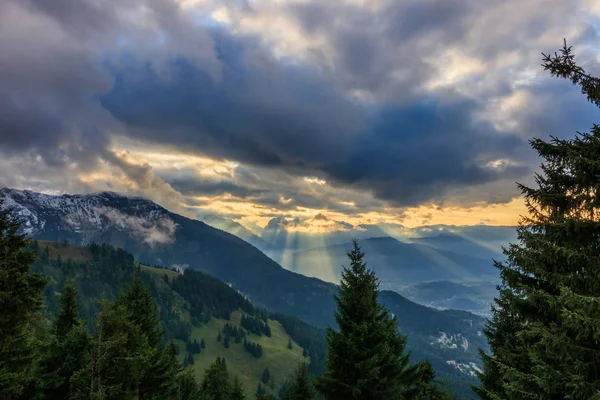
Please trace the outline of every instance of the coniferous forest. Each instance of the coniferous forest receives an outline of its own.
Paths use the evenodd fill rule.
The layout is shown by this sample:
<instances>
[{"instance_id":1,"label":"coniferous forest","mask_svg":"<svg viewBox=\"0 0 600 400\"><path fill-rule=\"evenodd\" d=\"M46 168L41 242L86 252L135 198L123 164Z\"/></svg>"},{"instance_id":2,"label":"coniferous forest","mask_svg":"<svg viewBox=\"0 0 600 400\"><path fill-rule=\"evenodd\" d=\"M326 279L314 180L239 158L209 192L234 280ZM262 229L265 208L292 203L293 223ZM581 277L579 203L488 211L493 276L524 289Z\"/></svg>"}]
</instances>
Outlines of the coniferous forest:
<instances>
[{"instance_id":1,"label":"coniferous forest","mask_svg":"<svg viewBox=\"0 0 600 400\"><path fill-rule=\"evenodd\" d=\"M7 209L0 208L0 399L27 399L181 399L222 400L261 399L302 400L359 400L452 399L436 379L435 370L428 361L414 362L406 347L407 339L398 329L398 320L379 302L379 280L368 266L358 241L354 240L336 297L335 325L324 333L294 317L269 313L217 279L196 271L152 273L138 265L131 254L107 245L74 247L66 243L33 242L20 232L20 220ZM481 399L566 399L579 400L600 399L600 130L596 124L589 133L579 133L572 139L531 140L531 145L544 162L535 177L536 187L519 185L529 212L520 222L517 242L505 247L506 262L494 262L502 281L485 332L492 352L481 352L484 368L478 375L481 383L472 390ZM257 360L270 350L249 337L273 337L270 322L277 321L285 330L286 351L300 346L305 360L297 365L293 376L287 376L276 396L274 382L277 371L264 367L255 393L249 393L228 370L228 359L217 356L199 380L194 372L195 356L202 355L207 343L191 336L191 330L215 319L231 320L233 312L242 313L239 325L225 322L216 339L222 347L241 346ZM552 76L572 81L595 106L600 106L600 79L591 76L576 64L571 48L565 44L559 53L544 55L543 66Z\"/></svg>"}]
</instances>

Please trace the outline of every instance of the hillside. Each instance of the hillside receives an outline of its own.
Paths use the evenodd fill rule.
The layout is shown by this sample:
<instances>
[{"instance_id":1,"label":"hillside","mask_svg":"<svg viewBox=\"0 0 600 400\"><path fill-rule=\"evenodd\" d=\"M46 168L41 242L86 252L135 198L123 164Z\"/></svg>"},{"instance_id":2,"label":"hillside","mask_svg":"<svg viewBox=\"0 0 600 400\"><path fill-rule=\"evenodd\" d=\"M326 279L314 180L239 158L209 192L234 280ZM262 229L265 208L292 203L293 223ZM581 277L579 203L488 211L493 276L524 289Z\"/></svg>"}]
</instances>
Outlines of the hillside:
<instances>
[{"instance_id":1,"label":"hillside","mask_svg":"<svg viewBox=\"0 0 600 400\"><path fill-rule=\"evenodd\" d=\"M41 271L49 280L45 294L49 312L55 312L57 295L68 276L73 276L80 289L80 300L81 316L88 321L90 329L94 329L93 317L99 310L99 300L103 296L113 300L124 284L131 280L136 267L140 266L144 280L155 297L167 338L175 339L180 348L180 357L182 361L187 357L186 343L204 339L206 346L199 354L193 354L196 376L200 382L206 368L217 357L224 357L228 364L228 369L232 375L238 375L248 394L254 393L265 368L271 370L274 377L273 389L266 385L266 389L276 394L301 359L310 362L310 353L317 359L322 358L324 343L323 337L318 334L310 339L313 348L307 351L307 356L303 357L303 349L293 337L298 337L303 343L307 339L296 331L290 334L278 320L266 318L266 314L255 308L240 295L227 285L207 275L191 271L185 273L137 264L131 255L121 250L106 246L79 246L47 241L33 241L32 246L38 254L38 259L32 266L32 271ZM217 342L217 336L226 323L240 326L241 315L250 318L264 318L270 328L271 337L246 331L248 340L261 345L263 350L261 357L257 358L244 350L243 344L232 341L230 348L225 348L222 342ZM292 349L288 348L288 340L292 340ZM188 292L186 287L193 287L194 291ZM322 367L314 366L317 370Z\"/></svg>"},{"instance_id":2,"label":"hillside","mask_svg":"<svg viewBox=\"0 0 600 400\"><path fill-rule=\"evenodd\" d=\"M431 282L425 282L414 285L401 288L398 292L408 298L421 304L436 308L452 308L470 311L483 315L490 315L490 305L498 293L495 282L479 282L464 284L448 281L433 281Z\"/></svg>"},{"instance_id":3,"label":"hillside","mask_svg":"<svg viewBox=\"0 0 600 400\"><path fill-rule=\"evenodd\" d=\"M292 339L292 349L288 348L289 335L278 321L268 320L272 333L272 337L260 336L253 334L249 334L248 339L261 345L263 349L263 354L260 358L256 358L244 349L243 343L236 343L232 341L229 348L225 348L223 342L216 339L226 322L239 327L242 313L234 311L230 320L214 319L202 326L192 329L191 338L200 341L204 339L206 346L201 353L194 356L194 365L197 379L201 379L205 370L218 357L225 357L227 364L228 370L232 375L237 375L249 395L254 393L260 381L264 369L268 368L273 378L273 389L268 385L263 385L269 391L276 395L288 376L292 375L298 362L304 360L302 348ZM185 344L180 341L180 347L184 350ZM183 362L184 356L182 351L181 359Z\"/></svg>"}]
</instances>

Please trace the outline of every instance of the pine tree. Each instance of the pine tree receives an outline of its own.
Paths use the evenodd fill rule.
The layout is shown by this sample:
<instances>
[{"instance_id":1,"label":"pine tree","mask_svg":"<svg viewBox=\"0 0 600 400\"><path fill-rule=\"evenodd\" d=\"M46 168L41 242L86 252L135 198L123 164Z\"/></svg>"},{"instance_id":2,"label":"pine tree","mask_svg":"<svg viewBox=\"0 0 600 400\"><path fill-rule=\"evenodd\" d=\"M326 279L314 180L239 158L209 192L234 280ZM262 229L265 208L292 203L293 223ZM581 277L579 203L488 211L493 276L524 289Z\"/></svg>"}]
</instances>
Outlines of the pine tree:
<instances>
[{"instance_id":1,"label":"pine tree","mask_svg":"<svg viewBox=\"0 0 600 400\"><path fill-rule=\"evenodd\" d=\"M141 278L141 272L138 266L135 271L132 281L126 285L124 289L116 301L117 305L123 305L130 311L134 323L140 327L142 332L147 336L149 345L153 347L157 346L161 343L164 332L161 326L160 316L158 315L154 299L151 293Z\"/></svg>"},{"instance_id":2,"label":"pine tree","mask_svg":"<svg viewBox=\"0 0 600 400\"><path fill-rule=\"evenodd\" d=\"M203 382L201 388L204 393L212 400L228 400L229 398L230 388L228 375L224 359L217 357L214 363L206 370Z\"/></svg>"},{"instance_id":3,"label":"pine tree","mask_svg":"<svg viewBox=\"0 0 600 400\"><path fill-rule=\"evenodd\" d=\"M398 332L397 321L378 301L378 281L373 270L367 269L364 259L364 254L360 249L358 242L353 240L353 248L348 254L350 261L350 267L343 270L339 291L335 298L338 307L335 316L339 331L327 328L328 358L326 362L327 370L317 382L317 387L327 400L375 399L380 400L413 398L418 395L423 377L421 365L410 365L410 355L405 353L406 338Z\"/></svg>"},{"instance_id":4,"label":"pine tree","mask_svg":"<svg viewBox=\"0 0 600 400\"><path fill-rule=\"evenodd\" d=\"M141 272L138 266L135 271L132 281L126 286L115 302L116 307L122 306L126 308L131 321L147 339L148 348L145 357L146 367L139 383L139 396L140 400L160 395L168 396L173 394L176 387L175 377L170 373L171 362L159 346L163 338L164 331L162 329L154 298L150 291L141 278ZM193 355L189 360L193 365Z\"/></svg>"},{"instance_id":5,"label":"pine tree","mask_svg":"<svg viewBox=\"0 0 600 400\"><path fill-rule=\"evenodd\" d=\"M544 160L541 174L536 174L536 188L519 185L530 213L520 221L518 229L518 243L512 244L504 251L508 261L495 264L501 273L502 283L486 333L493 356L484 356L484 373L480 376L483 386L477 391L481 399L566 399L579 400L596 398L600 392L600 207L600 126L594 125L589 133L578 133L574 138L564 140L553 138L548 142L534 138L530 144ZM575 63L571 48L565 44L560 54L544 55L544 68L554 76L568 79L579 86L590 102L600 107L600 79L589 75Z\"/></svg>"},{"instance_id":6,"label":"pine tree","mask_svg":"<svg viewBox=\"0 0 600 400\"><path fill-rule=\"evenodd\" d=\"M264 395L266 392L261 383L259 381L256 392L257 399L260 396Z\"/></svg>"},{"instance_id":7,"label":"pine tree","mask_svg":"<svg viewBox=\"0 0 600 400\"><path fill-rule=\"evenodd\" d=\"M54 328L56 335L59 340L63 339L73 328L80 325L80 321L78 318L79 311L78 302L78 291L73 278L69 278L63 287L60 298L58 310L55 321Z\"/></svg>"},{"instance_id":8,"label":"pine tree","mask_svg":"<svg viewBox=\"0 0 600 400\"><path fill-rule=\"evenodd\" d=\"M268 368L265 368L262 374L261 379L262 383L266 384L269 382L270 378L270 373Z\"/></svg>"},{"instance_id":9,"label":"pine tree","mask_svg":"<svg viewBox=\"0 0 600 400\"><path fill-rule=\"evenodd\" d=\"M4 200L0 197L0 355L0 398L8 400L18 397L32 379L33 370L35 366L35 336L31 333L35 330L35 326L40 319L40 311L43 305L42 292L46 283L45 279L38 273L31 274L29 268L35 257L34 253L28 250L29 243L25 236L18 233L20 222L11 215L11 211L2 209Z\"/></svg>"},{"instance_id":10,"label":"pine tree","mask_svg":"<svg viewBox=\"0 0 600 400\"><path fill-rule=\"evenodd\" d=\"M151 348L148 343L147 336L142 333L140 327L133 322L133 318L129 310L123 305L112 304L104 299L102 303L102 309L96 319L96 333L91 348L91 356L92 360L87 367L75 373L72 379L72 394L75 399L104 398L131 398L138 392L141 380L147 369L147 355L150 354Z\"/></svg>"},{"instance_id":11,"label":"pine tree","mask_svg":"<svg viewBox=\"0 0 600 400\"><path fill-rule=\"evenodd\" d=\"M246 398L244 391L239 380L237 376L234 379L233 384L231 389L230 400L245 400Z\"/></svg>"},{"instance_id":12,"label":"pine tree","mask_svg":"<svg viewBox=\"0 0 600 400\"><path fill-rule=\"evenodd\" d=\"M43 395L43 399L64 399L69 397L71 377L89 362L89 354L90 338L82 322L78 317L79 310L78 303L78 292L73 279L68 279L63 287L54 323L53 334L41 363L38 379L38 386Z\"/></svg>"},{"instance_id":13,"label":"pine tree","mask_svg":"<svg viewBox=\"0 0 600 400\"><path fill-rule=\"evenodd\" d=\"M307 364L301 361L296 370L292 381L283 396L281 400L310 400L314 399L316 395L308 369Z\"/></svg>"},{"instance_id":14,"label":"pine tree","mask_svg":"<svg viewBox=\"0 0 600 400\"><path fill-rule=\"evenodd\" d=\"M208 396L201 392L200 388L194 377L194 368L186 368L177 376L178 388L176 400L209 400Z\"/></svg>"}]
</instances>

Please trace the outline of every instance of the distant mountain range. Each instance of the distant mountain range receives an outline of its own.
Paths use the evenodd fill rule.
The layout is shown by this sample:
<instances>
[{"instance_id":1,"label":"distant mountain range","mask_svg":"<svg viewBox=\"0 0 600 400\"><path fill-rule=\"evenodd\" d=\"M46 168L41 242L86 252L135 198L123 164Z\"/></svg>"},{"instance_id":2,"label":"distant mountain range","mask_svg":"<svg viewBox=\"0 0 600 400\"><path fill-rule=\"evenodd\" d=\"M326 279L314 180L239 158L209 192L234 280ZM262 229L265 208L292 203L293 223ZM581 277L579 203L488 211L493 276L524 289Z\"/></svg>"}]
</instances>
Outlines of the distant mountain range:
<instances>
[{"instance_id":1,"label":"distant mountain range","mask_svg":"<svg viewBox=\"0 0 600 400\"><path fill-rule=\"evenodd\" d=\"M438 280L473 277L498 278L491 267L493 259L503 260L502 247L517 240L515 227L478 225L466 226L435 225L409 228L393 223L354 226L344 221L337 221L319 214L307 219L278 217L271 219L262 231L251 231L239 223L219 216L199 217L205 222L242 238L255 246L287 269L333 282L339 281L340 261L345 259L345 250L352 238L358 238L364 245L371 263L377 269L384 284L393 286L428 280ZM428 277L425 271L410 271L417 265L427 270ZM437 265L437 273L433 265Z\"/></svg>"},{"instance_id":2,"label":"distant mountain range","mask_svg":"<svg viewBox=\"0 0 600 400\"><path fill-rule=\"evenodd\" d=\"M431 280L446 280L450 279L475 280L497 279L498 275L490 260L438 249L418 243L405 243L390 237L364 239L359 243L366 254L366 260L369 266L375 270L382 283L382 287L395 290L403 286ZM350 247L350 243L345 243L291 253L282 260L284 265L295 271L300 271L305 274L334 282L340 281L342 265L346 265L347 258L346 254Z\"/></svg>"},{"instance_id":3,"label":"distant mountain range","mask_svg":"<svg viewBox=\"0 0 600 400\"><path fill-rule=\"evenodd\" d=\"M172 213L150 201L141 198L122 196L115 193L52 196L28 191L1 189L0 196L5 198L4 207L10 207L24 222L23 231L34 238L58 241L66 240L75 244L105 243L124 248L143 264L202 270L229 284L256 304L272 311L293 315L321 328L335 324L333 316L335 307L333 296L337 289L334 284L284 269L254 246L231 234L198 221ZM409 337L409 342L415 358L429 358L442 375L455 373L454 367L444 364L449 358L467 364L479 361L476 348L487 346L480 333L485 320L473 314L454 311L437 311L417 304L394 292L381 291L382 302L399 318L399 326ZM416 260L426 261L418 247L387 238L364 241L365 251L374 253L369 262L378 268L375 253L381 253L383 260L401 249L410 249ZM462 263L468 272L477 273L478 260L437 252ZM333 254L343 253L344 245L334 248ZM393 273L386 266L381 268L381 273ZM470 343L468 350L455 343ZM432 264L424 264L415 268L433 268ZM408 277L411 273L408 269L404 272Z\"/></svg>"}]
</instances>

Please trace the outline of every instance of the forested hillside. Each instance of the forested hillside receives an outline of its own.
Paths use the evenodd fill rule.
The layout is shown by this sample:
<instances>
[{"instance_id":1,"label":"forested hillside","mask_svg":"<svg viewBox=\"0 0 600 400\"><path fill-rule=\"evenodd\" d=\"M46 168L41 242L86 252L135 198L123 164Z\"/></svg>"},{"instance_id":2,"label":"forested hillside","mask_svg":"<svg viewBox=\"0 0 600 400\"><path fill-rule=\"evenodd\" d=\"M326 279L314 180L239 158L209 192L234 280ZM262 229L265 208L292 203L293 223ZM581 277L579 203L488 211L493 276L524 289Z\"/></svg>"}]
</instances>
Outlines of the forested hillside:
<instances>
[{"instance_id":1,"label":"forested hillside","mask_svg":"<svg viewBox=\"0 0 600 400\"><path fill-rule=\"evenodd\" d=\"M157 304L157 311L165 331L164 342L173 339L180 349L179 361L194 368L196 378L201 381L204 374L217 357L226 359L229 372L239 377L240 382L247 392L255 391L265 369L276 371L268 382L263 383L266 392L277 394L293 374L298 361L307 361L309 370L318 373L322 370L325 348L323 332L308 326L294 317L279 315L270 318L266 311L255 308L248 300L220 281L200 272L189 270L182 274L175 271L137 264L130 253L105 245L75 246L66 242L32 241L31 248L36 251L37 259L32 265L31 270L42 274L49 279L44 292L47 306L46 313L51 316L58 310L60 294L68 279L72 278L79 289L79 315L87 324L91 332L95 330L95 317L101 310L101 299L114 300L125 285L132 280L137 270L141 279L148 288ZM244 343L259 346L262 354L255 356ZM234 326L240 331L236 338L226 332L226 326ZM269 329L269 334L253 328L251 321ZM285 325L291 325L290 333L286 332ZM242 317L250 322L240 323Z\"/></svg>"}]
</instances>

